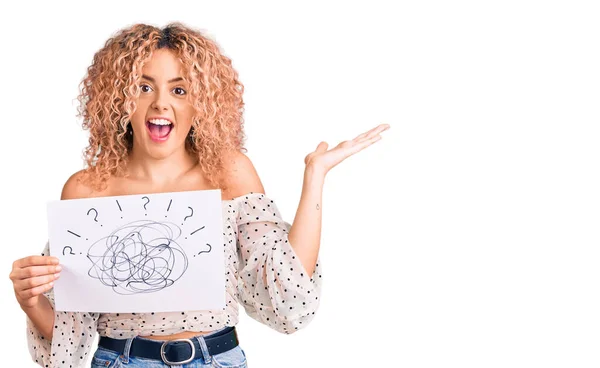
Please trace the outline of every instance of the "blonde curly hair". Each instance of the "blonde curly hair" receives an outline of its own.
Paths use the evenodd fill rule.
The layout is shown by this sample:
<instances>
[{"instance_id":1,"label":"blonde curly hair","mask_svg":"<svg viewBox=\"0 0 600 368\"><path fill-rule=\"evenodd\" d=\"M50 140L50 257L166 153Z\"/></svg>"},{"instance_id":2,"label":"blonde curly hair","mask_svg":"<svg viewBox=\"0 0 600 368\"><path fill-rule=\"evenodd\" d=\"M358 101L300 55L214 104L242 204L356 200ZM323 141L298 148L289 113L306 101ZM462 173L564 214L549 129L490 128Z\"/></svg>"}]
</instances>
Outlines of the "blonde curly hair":
<instances>
[{"instance_id":1,"label":"blonde curly hair","mask_svg":"<svg viewBox=\"0 0 600 368\"><path fill-rule=\"evenodd\" d=\"M185 26L179 22L173 22L161 29L150 25L139 24L123 29L107 40L103 48L96 53L80 86L78 117L83 118L82 127L90 132L89 144L84 151L85 168L81 177L81 181L99 192L106 188L108 179L113 175L126 175L127 158L133 144L130 119L136 108L136 101L140 94L140 84L143 66L151 58L153 51L168 47L182 62L183 78L189 83L190 89L187 96L195 111L189 136L186 140L186 150L197 157L201 169L209 183L223 190L227 189L224 171L224 158L234 151L246 151L243 145L246 138L243 129L243 86L238 80L238 73L233 69L231 60L221 53L216 43L204 36L198 31Z\"/></svg>"}]
</instances>

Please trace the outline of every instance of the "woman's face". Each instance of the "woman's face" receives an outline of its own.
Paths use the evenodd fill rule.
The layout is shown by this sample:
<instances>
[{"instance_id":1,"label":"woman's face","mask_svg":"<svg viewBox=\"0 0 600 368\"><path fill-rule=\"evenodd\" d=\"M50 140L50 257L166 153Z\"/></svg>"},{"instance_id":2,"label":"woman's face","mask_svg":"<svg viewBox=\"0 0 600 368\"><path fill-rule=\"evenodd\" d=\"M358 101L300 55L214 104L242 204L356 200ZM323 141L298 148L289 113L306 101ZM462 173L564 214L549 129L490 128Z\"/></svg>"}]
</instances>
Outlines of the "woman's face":
<instances>
[{"instance_id":1,"label":"woman's face","mask_svg":"<svg viewBox=\"0 0 600 368\"><path fill-rule=\"evenodd\" d=\"M188 86L182 77L181 63L177 59L174 53L167 49L159 49L154 52L152 57L147 64L143 67L140 88L140 95L136 105L136 109L131 118L134 142L133 151L140 151L156 159L164 158L180 150L185 150L185 141L191 127L194 108L187 100Z\"/></svg>"}]
</instances>

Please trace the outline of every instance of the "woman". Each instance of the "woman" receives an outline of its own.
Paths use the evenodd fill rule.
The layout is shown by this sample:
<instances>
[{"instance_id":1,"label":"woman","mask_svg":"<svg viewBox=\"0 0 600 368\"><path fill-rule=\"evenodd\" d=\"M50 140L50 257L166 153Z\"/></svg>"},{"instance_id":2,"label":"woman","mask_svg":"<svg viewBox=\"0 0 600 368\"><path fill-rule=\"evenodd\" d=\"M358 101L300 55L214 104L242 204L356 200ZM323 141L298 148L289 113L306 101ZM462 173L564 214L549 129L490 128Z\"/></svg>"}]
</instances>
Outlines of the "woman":
<instances>
[{"instance_id":1,"label":"woman","mask_svg":"<svg viewBox=\"0 0 600 368\"><path fill-rule=\"evenodd\" d=\"M92 361L92 367L118 366L123 362L129 367L165 367L186 364L186 367L225 366L246 367L246 357L238 342L234 327L238 321L238 302L242 304L251 317L283 333L292 333L310 323L318 306L321 285L318 253L320 240L322 187L326 173L344 159L377 141L389 125L381 125L330 150L324 141L305 158L304 186L293 226L283 221L275 204L265 196L263 186L249 158L243 152L243 88L229 59L221 54L216 43L178 22L161 29L141 23L120 31L97 52L82 84L79 98L83 127L91 132L86 153L86 169L74 174L66 181L61 196L63 200L95 197L211 189L222 189L226 266L226 307L221 310L187 311L172 313L89 313L54 311L53 281L61 275L58 259L49 255L48 243L41 256L31 256L15 261L10 275L17 300L27 315L28 337L32 358L44 367L81 367L86 360L97 330L101 337Z\"/></svg>"}]
</instances>

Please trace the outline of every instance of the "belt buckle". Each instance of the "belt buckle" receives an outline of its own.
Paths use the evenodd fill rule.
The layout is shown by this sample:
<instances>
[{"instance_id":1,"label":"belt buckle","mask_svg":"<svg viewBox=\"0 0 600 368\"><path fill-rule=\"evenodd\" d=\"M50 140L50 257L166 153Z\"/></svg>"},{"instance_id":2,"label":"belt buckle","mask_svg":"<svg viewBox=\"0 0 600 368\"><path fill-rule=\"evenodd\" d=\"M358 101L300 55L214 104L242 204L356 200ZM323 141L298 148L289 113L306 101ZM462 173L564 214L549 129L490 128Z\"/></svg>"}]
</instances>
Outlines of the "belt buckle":
<instances>
[{"instance_id":1,"label":"belt buckle","mask_svg":"<svg viewBox=\"0 0 600 368\"><path fill-rule=\"evenodd\" d=\"M176 339L174 340L169 340L162 343L160 351L161 357L161 358L165 364L172 365L176 365L185 364L191 362L195 357L195 346L191 339ZM164 349L167 344L174 342L186 342L190 344L192 350L190 358L186 359L187 360L172 362L167 359L165 355Z\"/></svg>"}]
</instances>

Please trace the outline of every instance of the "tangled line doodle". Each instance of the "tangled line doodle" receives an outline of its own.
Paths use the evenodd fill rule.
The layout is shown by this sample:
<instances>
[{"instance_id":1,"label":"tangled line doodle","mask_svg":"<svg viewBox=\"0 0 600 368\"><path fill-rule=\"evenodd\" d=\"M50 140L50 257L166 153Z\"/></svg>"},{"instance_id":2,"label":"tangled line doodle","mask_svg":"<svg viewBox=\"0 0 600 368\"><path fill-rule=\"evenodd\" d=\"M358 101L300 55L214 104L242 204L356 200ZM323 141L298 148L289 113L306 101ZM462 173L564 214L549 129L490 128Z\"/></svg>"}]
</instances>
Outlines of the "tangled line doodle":
<instances>
[{"instance_id":1,"label":"tangled line doodle","mask_svg":"<svg viewBox=\"0 0 600 368\"><path fill-rule=\"evenodd\" d=\"M116 293L126 295L157 292L172 285L184 274L188 267L188 258L180 245L174 241L181 235L181 229L173 223L142 220L127 224L114 231L108 236L97 241L89 248L87 256L93 264L88 272L89 276L99 280L105 285L113 288Z\"/></svg>"}]
</instances>

